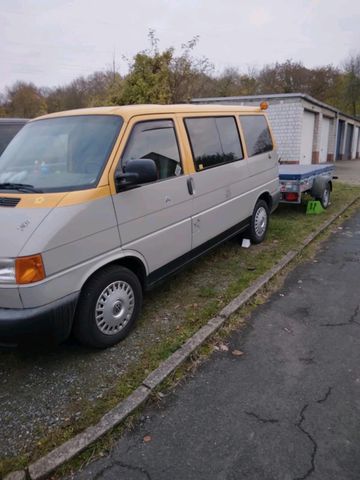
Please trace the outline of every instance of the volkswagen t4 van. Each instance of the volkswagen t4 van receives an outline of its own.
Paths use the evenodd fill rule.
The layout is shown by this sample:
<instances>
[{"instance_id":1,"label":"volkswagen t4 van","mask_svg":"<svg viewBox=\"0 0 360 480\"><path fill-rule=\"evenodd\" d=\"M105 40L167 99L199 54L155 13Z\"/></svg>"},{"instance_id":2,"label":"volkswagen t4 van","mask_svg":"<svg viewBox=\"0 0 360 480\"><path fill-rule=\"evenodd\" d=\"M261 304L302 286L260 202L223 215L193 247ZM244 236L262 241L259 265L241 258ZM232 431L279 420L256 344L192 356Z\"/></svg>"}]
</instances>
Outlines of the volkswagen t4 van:
<instances>
[{"instance_id":1,"label":"volkswagen t4 van","mask_svg":"<svg viewBox=\"0 0 360 480\"><path fill-rule=\"evenodd\" d=\"M139 105L86 109L52 114L30 121L11 142L0 159L0 337L50 333L60 341L72 332L84 344L102 348L113 345L128 334L140 312L144 291L221 242L246 230L253 242L258 243L265 238L270 214L277 206L279 199L278 160L271 132L262 108L213 105Z\"/></svg>"}]
</instances>

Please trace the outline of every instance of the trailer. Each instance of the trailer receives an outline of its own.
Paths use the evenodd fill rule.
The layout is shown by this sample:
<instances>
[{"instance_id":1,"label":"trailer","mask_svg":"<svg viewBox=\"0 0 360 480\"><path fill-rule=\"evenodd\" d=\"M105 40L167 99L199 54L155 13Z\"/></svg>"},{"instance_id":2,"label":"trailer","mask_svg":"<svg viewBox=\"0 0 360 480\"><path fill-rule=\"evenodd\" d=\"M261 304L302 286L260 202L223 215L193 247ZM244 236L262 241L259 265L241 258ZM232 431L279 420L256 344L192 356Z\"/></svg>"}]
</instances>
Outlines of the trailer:
<instances>
[{"instance_id":1,"label":"trailer","mask_svg":"<svg viewBox=\"0 0 360 480\"><path fill-rule=\"evenodd\" d=\"M332 184L333 174L335 166L332 164L320 165L279 165L280 194L281 193L280 199L281 203L296 204L300 204L304 193L308 193L315 199L320 201L323 208L327 208L330 203L330 196L332 189Z\"/></svg>"}]
</instances>

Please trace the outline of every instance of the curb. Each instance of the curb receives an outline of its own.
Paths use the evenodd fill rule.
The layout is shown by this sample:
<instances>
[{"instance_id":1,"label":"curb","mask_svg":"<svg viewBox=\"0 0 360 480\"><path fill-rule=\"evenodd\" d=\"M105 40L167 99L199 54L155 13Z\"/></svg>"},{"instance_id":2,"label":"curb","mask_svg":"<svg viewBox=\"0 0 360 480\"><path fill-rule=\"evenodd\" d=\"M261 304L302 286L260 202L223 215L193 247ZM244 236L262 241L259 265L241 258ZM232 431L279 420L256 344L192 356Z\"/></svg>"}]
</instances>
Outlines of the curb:
<instances>
[{"instance_id":1,"label":"curb","mask_svg":"<svg viewBox=\"0 0 360 480\"><path fill-rule=\"evenodd\" d=\"M27 469L9 473L3 480L24 480L28 477L32 480L40 480L45 478L58 468L84 450L94 442L122 422L148 399L154 390L198 348L226 322L228 318L246 303L263 287L298 255L319 235L324 231L350 207L360 199L360 194L323 224L305 239L296 250L289 251L278 263L267 272L258 278L251 286L246 289L219 312L217 316L209 320L207 324L202 327L176 351L157 368L147 376L139 387L125 399L103 416L97 424L89 427L36 461L29 465Z\"/></svg>"}]
</instances>

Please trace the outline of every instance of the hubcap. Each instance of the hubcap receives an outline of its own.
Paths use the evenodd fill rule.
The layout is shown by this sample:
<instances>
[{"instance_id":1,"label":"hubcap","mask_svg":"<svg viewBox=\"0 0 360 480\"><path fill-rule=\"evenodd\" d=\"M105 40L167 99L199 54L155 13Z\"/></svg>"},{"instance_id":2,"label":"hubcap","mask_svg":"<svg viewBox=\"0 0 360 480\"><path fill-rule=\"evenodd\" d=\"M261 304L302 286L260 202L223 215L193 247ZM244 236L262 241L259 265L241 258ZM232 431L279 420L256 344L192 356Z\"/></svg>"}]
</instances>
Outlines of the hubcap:
<instances>
[{"instance_id":1,"label":"hubcap","mask_svg":"<svg viewBox=\"0 0 360 480\"><path fill-rule=\"evenodd\" d=\"M112 283L105 288L98 298L95 309L95 318L97 326L102 333L108 335L114 335L120 332L128 323L133 313L135 305L135 297L132 287L126 282L122 281L118 281Z\"/></svg>"},{"instance_id":2,"label":"hubcap","mask_svg":"<svg viewBox=\"0 0 360 480\"><path fill-rule=\"evenodd\" d=\"M258 237L260 237L265 233L267 225L267 213L264 207L260 207L256 212L255 216L254 227L255 232Z\"/></svg>"}]
</instances>

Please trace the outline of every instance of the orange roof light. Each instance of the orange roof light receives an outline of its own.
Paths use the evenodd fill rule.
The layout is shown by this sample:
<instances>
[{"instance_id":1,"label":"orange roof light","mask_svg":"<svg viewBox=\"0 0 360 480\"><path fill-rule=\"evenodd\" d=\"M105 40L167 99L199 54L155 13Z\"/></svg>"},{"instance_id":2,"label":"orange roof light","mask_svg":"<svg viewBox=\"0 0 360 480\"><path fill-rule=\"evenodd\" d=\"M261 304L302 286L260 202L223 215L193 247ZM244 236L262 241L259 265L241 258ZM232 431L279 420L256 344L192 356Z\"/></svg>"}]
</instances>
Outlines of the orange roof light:
<instances>
[{"instance_id":1,"label":"orange roof light","mask_svg":"<svg viewBox=\"0 0 360 480\"><path fill-rule=\"evenodd\" d=\"M45 272L41 255L33 255L35 256L21 257L17 258L15 262L16 282L18 284L27 284L43 280L45 277Z\"/></svg>"},{"instance_id":2,"label":"orange roof light","mask_svg":"<svg viewBox=\"0 0 360 480\"><path fill-rule=\"evenodd\" d=\"M264 101L260 103L260 109L263 110L267 110L268 108L268 103L265 101Z\"/></svg>"}]
</instances>

